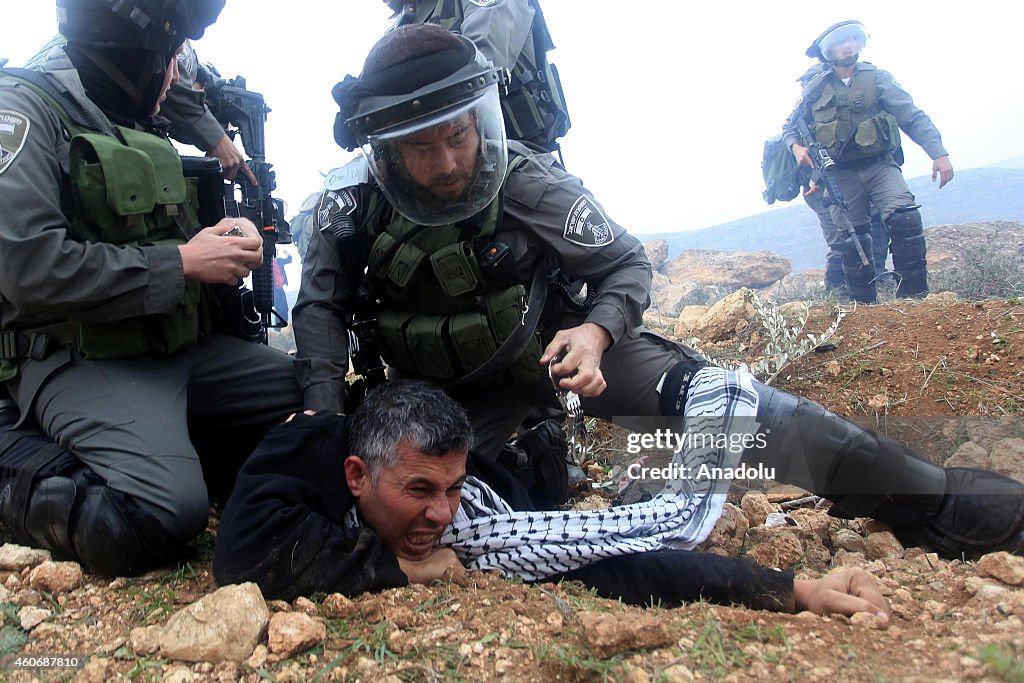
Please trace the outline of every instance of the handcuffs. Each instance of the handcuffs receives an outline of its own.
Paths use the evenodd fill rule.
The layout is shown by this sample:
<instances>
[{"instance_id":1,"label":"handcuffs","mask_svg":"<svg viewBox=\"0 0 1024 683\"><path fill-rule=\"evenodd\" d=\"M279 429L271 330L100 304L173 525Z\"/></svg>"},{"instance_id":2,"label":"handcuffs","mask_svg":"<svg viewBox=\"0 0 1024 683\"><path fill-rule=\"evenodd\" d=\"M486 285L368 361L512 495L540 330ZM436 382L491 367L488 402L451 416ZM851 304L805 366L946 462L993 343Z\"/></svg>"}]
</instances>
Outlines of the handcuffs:
<instances>
[{"instance_id":1,"label":"handcuffs","mask_svg":"<svg viewBox=\"0 0 1024 683\"><path fill-rule=\"evenodd\" d=\"M580 398L577 393L559 386L560 377L553 374L553 365L564 358L565 351L551 359L548 365L548 373L556 395L562 408L569 417L569 440L573 461L582 468L587 449L588 433Z\"/></svg>"}]
</instances>

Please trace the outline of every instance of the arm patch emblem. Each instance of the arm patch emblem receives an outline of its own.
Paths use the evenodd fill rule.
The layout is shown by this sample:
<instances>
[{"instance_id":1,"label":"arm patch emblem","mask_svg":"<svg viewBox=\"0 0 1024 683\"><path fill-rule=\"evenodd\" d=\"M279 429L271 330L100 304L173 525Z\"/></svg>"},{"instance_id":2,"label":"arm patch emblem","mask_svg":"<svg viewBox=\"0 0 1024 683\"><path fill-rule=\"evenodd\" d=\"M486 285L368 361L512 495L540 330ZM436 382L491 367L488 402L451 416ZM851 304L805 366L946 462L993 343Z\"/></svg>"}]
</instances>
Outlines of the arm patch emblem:
<instances>
[{"instance_id":1,"label":"arm patch emblem","mask_svg":"<svg viewBox=\"0 0 1024 683\"><path fill-rule=\"evenodd\" d=\"M23 148L28 135L31 123L27 116L18 112L7 110L0 110L0 174L7 170Z\"/></svg>"},{"instance_id":2,"label":"arm patch emblem","mask_svg":"<svg viewBox=\"0 0 1024 683\"><path fill-rule=\"evenodd\" d=\"M587 196L583 195L576 200L569 211L566 219L563 236L568 241L584 247L600 247L614 242L614 235L607 219L600 210Z\"/></svg>"}]
</instances>

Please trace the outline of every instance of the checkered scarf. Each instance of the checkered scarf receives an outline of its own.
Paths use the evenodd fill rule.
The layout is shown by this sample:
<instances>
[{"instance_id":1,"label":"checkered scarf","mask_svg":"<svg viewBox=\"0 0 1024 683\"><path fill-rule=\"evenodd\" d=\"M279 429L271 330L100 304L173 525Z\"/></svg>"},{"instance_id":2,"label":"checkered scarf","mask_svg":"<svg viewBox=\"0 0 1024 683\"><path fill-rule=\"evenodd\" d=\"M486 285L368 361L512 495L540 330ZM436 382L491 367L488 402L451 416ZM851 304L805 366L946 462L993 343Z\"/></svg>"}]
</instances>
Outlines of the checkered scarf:
<instances>
[{"instance_id":1,"label":"checkered scarf","mask_svg":"<svg viewBox=\"0 0 1024 683\"><path fill-rule=\"evenodd\" d=\"M491 570L533 581L591 564L601 559L667 548L692 549L709 535L722 511L726 494L712 490L717 482L709 479L669 479L664 489L650 500L599 511L515 511L484 482L470 476L462 488L462 503L450 527L440 539L440 546L452 547L464 565L472 569ZM692 377L686 401L686 432L722 434L748 433L755 427L752 419L756 414L758 398L748 373L706 366ZM672 462L696 472L701 463L713 467L735 467L742 454L723 447L685 445L674 454ZM360 523L353 507L346 521L351 527Z\"/></svg>"}]
</instances>

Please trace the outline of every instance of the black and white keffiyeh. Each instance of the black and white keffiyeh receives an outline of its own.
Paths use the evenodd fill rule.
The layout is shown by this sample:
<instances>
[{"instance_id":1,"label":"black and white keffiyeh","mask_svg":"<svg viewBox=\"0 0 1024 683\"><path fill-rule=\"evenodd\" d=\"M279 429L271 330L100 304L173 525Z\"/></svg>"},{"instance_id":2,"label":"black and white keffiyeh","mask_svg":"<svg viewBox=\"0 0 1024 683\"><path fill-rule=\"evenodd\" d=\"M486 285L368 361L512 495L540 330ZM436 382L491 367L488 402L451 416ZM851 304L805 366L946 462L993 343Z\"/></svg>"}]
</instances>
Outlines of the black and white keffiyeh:
<instances>
[{"instance_id":1,"label":"black and white keffiyeh","mask_svg":"<svg viewBox=\"0 0 1024 683\"><path fill-rule=\"evenodd\" d=\"M667 480L665 488L650 500L605 510L520 512L514 510L483 482L470 476L463 487L461 507L439 543L453 549L467 569L496 570L532 581L579 568L605 558L668 548L691 549L708 537L724 507L725 493L715 489L715 479L679 478ZM728 370L708 366L697 372L691 380L685 407L687 432L741 436L754 430L758 399L749 374L741 370ZM672 463L693 473L701 466L734 468L743 453L723 446L724 439L716 445L685 442L672 458ZM359 523L354 507L345 522L353 526Z\"/></svg>"}]
</instances>

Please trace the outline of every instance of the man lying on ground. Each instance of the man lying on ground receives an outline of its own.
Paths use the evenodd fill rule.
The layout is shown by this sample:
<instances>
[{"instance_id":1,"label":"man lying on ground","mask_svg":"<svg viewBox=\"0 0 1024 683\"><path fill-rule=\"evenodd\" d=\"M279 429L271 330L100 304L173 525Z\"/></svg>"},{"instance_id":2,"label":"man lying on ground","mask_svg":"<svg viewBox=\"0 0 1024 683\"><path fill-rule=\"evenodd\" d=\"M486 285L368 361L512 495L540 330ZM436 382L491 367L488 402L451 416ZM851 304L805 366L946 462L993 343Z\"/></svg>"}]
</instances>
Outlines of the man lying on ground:
<instances>
[{"instance_id":1,"label":"man lying on ground","mask_svg":"<svg viewBox=\"0 0 1024 683\"><path fill-rule=\"evenodd\" d=\"M820 614L871 612L887 620L889 611L873 577L861 569L847 568L816 580L794 579L792 571L768 570L750 560L691 551L712 529L725 497L674 489L647 502L607 510L584 512L516 512L488 486L465 471L472 434L464 410L440 389L423 381L391 381L375 389L352 416L302 413L272 431L245 465L221 518L213 560L214 575L220 584L255 581L268 598L292 598L317 592L358 593L430 581L469 569L493 569L531 581L579 580L602 596L636 604L676 604L700 599L780 611L809 610Z\"/></svg>"}]
</instances>

